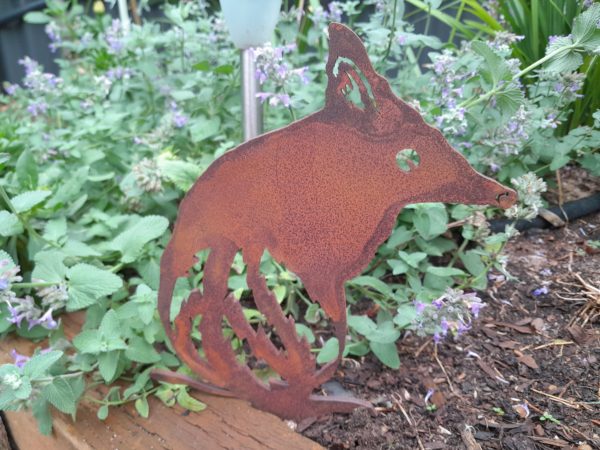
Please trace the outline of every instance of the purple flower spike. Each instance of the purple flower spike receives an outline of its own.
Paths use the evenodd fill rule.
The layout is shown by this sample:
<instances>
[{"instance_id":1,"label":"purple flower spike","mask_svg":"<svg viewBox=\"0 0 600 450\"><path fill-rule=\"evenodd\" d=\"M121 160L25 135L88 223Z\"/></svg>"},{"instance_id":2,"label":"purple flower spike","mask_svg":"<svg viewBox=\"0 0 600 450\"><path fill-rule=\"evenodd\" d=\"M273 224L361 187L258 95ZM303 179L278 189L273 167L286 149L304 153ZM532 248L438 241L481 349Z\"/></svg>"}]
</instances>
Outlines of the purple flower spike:
<instances>
[{"instance_id":1,"label":"purple flower spike","mask_svg":"<svg viewBox=\"0 0 600 450\"><path fill-rule=\"evenodd\" d=\"M14 360L14 364L19 368L21 368L24 366L26 362L30 360L30 357L23 355L20 354L14 349L11 350L11 355Z\"/></svg>"},{"instance_id":2,"label":"purple flower spike","mask_svg":"<svg viewBox=\"0 0 600 450\"><path fill-rule=\"evenodd\" d=\"M542 287L534 289L532 292L532 295L536 297L540 296L541 295L547 295L549 292L549 288L548 290L547 286L542 286Z\"/></svg>"},{"instance_id":3,"label":"purple flower spike","mask_svg":"<svg viewBox=\"0 0 600 450\"><path fill-rule=\"evenodd\" d=\"M173 116L173 125L177 128L182 128L188 123L189 119L188 117L180 112L176 112Z\"/></svg>"},{"instance_id":4,"label":"purple flower spike","mask_svg":"<svg viewBox=\"0 0 600 450\"><path fill-rule=\"evenodd\" d=\"M40 325L47 329L53 329L57 328L58 324L52 317L52 308L49 308L39 319L29 320L29 329L30 329L37 325Z\"/></svg>"}]
</instances>

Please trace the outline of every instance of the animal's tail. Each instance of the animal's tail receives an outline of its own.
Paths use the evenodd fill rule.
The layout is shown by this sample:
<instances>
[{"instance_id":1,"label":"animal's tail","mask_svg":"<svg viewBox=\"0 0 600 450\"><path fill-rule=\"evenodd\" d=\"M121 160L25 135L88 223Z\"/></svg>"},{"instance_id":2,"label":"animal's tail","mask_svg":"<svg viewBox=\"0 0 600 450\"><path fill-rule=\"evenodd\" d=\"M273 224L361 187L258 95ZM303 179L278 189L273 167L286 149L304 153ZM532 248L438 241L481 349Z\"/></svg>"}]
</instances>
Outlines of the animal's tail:
<instances>
[{"instance_id":1,"label":"animal's tail","mask_svg":"<svg viewBox=\"0 0 600 450\"><path fill-rule=\"evenodd\" d=\"M202 304L202 296L197 290L193 290L186 304L182 307L178 316L175 321L175 328L172 327L170 313L173 293L178 278L186 275L193 262L193 255L180 255L175 251L175 234L165 249L161 259L159 292L158 293L158 312L167 337L173 346L177 348L177 353L184 363L207 381L221 387L223 382L210 365L200 357L196 348L190 338L192 321L196 314L192 313Z\"/></svg>"}]
</instances>

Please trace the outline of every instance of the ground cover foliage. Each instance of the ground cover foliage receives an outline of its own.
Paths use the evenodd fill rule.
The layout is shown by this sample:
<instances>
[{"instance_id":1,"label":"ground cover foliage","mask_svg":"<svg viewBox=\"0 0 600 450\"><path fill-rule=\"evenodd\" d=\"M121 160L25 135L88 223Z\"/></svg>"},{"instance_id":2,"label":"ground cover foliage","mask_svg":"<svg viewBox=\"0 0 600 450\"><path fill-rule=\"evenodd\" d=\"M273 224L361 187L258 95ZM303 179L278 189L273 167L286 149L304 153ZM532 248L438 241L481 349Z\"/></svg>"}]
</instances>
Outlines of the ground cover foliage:
<instances>
[{"instance_id":1,"label":"ground cover foliage","mask_svg":"<svg viewBox=\"0 0 600 450\"><path fill-rule=\"evenodd\" d=\"M182 386L153 383L148 376L153 367L185 371L167 342L156 312L160 257L176 214L178 202L200 174L217 157L241 142L238 54L229 41L221 14L201 1L164 5L164 18L125 29L98 1L91 12L75 2L48 0L46 11L27 14L27 21L44 25L61 70L58 76L47 73L36 61L23 58L24 79L17 85L6 85L0 124L1 203L0 220L0 331L35 340L49 339L49 346L30 356L14 354L15 363L0 366L0 409L31 409L44 433L51 432L50 406L73 415L87 387L123 379L131 383L127 388L112 387L99 403L98 418L106 418L110 407L133 401L141 417L149 416L147 396L156 395L168 405L177 402L191 410L204 409ZM333 2L325 9L312 0L303 12L286 2L273 44L255 50L268 130L280 127L323 106L327 47L326 26L331 21L347 22L364 40L376 69L388 76L394 90L423 114L478 169L519 190L521 202L506 213L510 218L533 217L542 203L540 196L556 171L569 163L600 175L600 113L593 88L599 77L600 5L590 2L552 1L558 17L530 36L528 21L540 23L537 1L502 1L486 10L473 1L454 1L454 16L441 1L406 1L426 11L426 20L444 20L453 27L449 42L415 32L402 0ZM509 276L502 250L515 231L510 225L503 233L490 234L486 221L498 210L428 203L406 207L398 219L397 227L364 274L347 284L350 305L368 297L378 306L376 315L349 315L349 358L373 352L387 367L398 368L401 363L395 342L405 330L433 335L437 343L467 331L482 305L475 291L485 289L490 279ZM337 355L324 314L306 298L301 281L274 261L264 260L263 273L285 311L297 317L298 329L314 346L321 364ZM82 332L69 343L61 329L61 313L85 309L86 319ZM242 262L235 260L229 286L242 301L249 296ZM261 322L261 314L249 308L248 320ZM416 64L423 52L428 52L428 65ZM185 287L176 295L184 299Z\"/></svg>"}]
</instances>

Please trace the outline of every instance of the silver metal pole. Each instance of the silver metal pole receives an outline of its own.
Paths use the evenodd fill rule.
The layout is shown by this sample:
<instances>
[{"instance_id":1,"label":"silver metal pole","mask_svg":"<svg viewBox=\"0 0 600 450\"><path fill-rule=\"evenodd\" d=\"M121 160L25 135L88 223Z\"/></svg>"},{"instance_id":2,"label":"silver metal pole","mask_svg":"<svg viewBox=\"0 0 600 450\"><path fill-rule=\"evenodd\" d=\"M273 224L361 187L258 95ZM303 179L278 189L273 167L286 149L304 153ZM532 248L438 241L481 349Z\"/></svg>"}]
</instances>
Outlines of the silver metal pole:
<instances>
[{"instance_id":1,"label":"silver metal pole","mask_svg":"<svg viewBox=\"0 0 600 450\"><path fill-rule=\"evenodd\" d=\"M242 90L242 111L243 133L244 141L247 141L263 133L263 126L262 105L256 95L259 91L259 86L256 74L254 59L249 49L242 49L241 54Z\"/></svg>"},{"instance_id":2,"label":"silver metal pole","mask_svg":"<svg viewBox=\"0 0 600 450\"><path fill-rule=\"evenodd\" d=\"M118 7L121 24L122 28L125 33L128 33L131 27L131 23L130 19L126 0L118 0Z\"/></svg>"}]
</instances>

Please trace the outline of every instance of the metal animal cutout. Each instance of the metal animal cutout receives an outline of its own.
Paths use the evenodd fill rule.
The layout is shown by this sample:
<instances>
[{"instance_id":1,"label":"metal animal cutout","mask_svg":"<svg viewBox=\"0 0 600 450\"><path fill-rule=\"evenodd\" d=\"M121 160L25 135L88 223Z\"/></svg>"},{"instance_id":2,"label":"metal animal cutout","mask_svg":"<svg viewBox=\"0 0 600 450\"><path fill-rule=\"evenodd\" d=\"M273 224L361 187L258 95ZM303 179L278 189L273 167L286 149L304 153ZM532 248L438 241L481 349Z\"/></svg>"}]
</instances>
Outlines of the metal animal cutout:
<instances>
[{"instance_id":1,"label":"metal animal cutout","mask_svg":"<svg viewBox=\"0 0 600 450\"><path fill-rule=\"evenodd\" d=\"M313 395L313 391L332 377L342 357L347 330L344 282L360 274L392 231L398 214L405 205L422 202L441 202L507 206L514 204L516 192L476 172L438 131L425 123L419 113L394 95L387 81L374 71L361 40L348 28L335 22L329 26L330 52L326 68L328 79L325 108L282 129L259 136L218 158L199 179L182 201L173 234L162 257L158 309L167 334L178 355L203 381L161 372L153 374L157 378L191 385L205 391L247 399L257 408L296 420L333 412L348 412L367 403L353 398ZM264 251L300 277L312 301L317 301L332 322L340 347L337 359L319 368L306 340L297 335L293 319L286 316L258 270ZM247 266L247 282L256 304L277 335L284 349L273 344L262 328L254 329L245 319L240 303L227 291L232 260L239 250ZM203 275L203 291L193 290L174 321L173 329L169 316L176 278L187 276L198 252L210 248ZM240 339L282 378L264 383L246 365L239 362L221 328L225 319ZM417 152L419 164L407 160L403 171L397 164L397 154L408 148ZM204 357L200 355L190 335L198 315ZM348 100L349 91L357 94L358 101Z\"/></svg>"}]
</instances>

